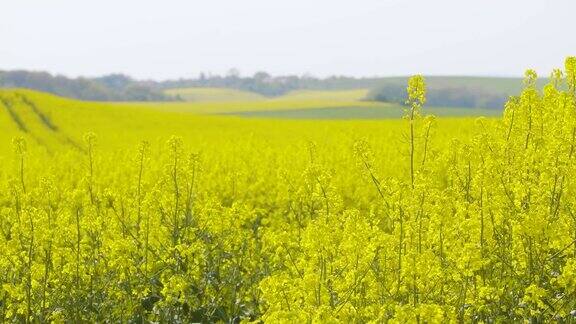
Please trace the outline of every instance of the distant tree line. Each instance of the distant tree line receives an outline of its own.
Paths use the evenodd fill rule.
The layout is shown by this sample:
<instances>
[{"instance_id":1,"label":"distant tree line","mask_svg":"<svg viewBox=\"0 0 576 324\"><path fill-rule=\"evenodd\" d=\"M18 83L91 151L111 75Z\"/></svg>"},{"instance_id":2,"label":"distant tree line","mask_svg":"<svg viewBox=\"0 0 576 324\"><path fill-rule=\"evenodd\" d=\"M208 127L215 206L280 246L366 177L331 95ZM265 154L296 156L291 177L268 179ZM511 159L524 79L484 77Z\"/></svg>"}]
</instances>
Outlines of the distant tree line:
<instances>
[{"instance_id":1,"label":"distant tree line","mask_svg":"<svg viewBox=\"0 0 576 324\"><path fill-rule=\"evenodd\" d=\"M308 75L299 76L295 75L281 76L272 76L266 72L258 72L251 76L240 76L238 72L234 70L224 75L209 75L202 73L198 78L190 79L182 79L158 83L158 87L167 88L209 87L230 88L253 92L270 97L282 95L294 90L310 89L311 90L332 90L347 89L370 88L378 84L378 78L358 78L342 76L333 76L325 78L318 78Z\"/></svg>"},{"instance_id":2,"label":"distant tree line","mask_svg":"<svg viewBox=\"0 0 576 324\"><path fill-rule=\"evenodd\" d=\"M163 101L180 100L180 98L167 95L162 91L173 88L204 87L213 87L230 88L253 92L269 97L278 96L294 90L305 89L328 90L370 88L378 84L378 78L357 78L341 76L334 76L322 79L307 75L299 76L272 76L265 72L258 72L251 76L241 76L233 70L225 75L209 75L202 73L196 78L162 81L141 81L122 74L114 74L93 78L73 78L42 72L20 71L0 71L0 88L25 88L52 93L57 95L84 100L105 101Z\"/></svg>"},{"instance_id":3,"label":"distant tree line","mask_svg":"<svg viewBox=\"0 0 576 324\"><path fill-rule=\"evenodd\" d=\"M14 87L27 88L52 93L57 95L85 100L104 101L166 101L181 100L181 98L165 94L163 90L175 88L208 87L229 88L248 91L271 97L282 95L295 90L324 90L371 89L364 100L399 103L403 104L406 99L406 77L370 78L359 78L344 76L333 76L325 78L318 78L308 75L273 76L265 72L258 72L250 76L241 76L237 70L233 69L224 75L214 75L202 73L195 78L161 81L148 81L136 80L126 75L116 74L93 78L72 78L41 72L17 71L0 71L0 87ZM486 108L501 109L510 95L515 95L520 91L522 83L520 78L447 77L428 77L428 106L451 107ZM544 78L541 82L547 82Z\"/></svg>"},{"instance_id":4,"label":"distant tree line","mask_svg":"<svg viewBox=\"0 0 576 324\"><path fill-rule=\"evenodd\" d=\"M21 71L0 71L0 87L5 88L25 88L52 93L61 96L84 100L99 101L165 101L178 99L166 95L152 83L137 81L127 76L120 74L115 74L94 78L69 78L64 76L54 75L44 72Z\"/></svg>"}]
</instances>

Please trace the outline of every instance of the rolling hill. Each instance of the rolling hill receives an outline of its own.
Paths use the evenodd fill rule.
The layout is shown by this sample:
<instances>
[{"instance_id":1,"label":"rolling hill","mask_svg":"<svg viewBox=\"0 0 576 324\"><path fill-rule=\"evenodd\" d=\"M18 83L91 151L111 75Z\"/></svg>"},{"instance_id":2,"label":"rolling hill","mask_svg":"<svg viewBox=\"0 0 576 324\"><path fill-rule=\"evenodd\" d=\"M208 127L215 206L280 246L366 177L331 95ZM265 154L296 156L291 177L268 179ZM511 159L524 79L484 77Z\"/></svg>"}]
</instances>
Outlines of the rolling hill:
<instances>
[{"instance_id":1,"label":"rolling hill","mask_svg":"<svg viewBox=\"0 0 576 324\"><path fill-rule=\"evenodd\" d=\"M398 105L351 100L360 93L356 91L335 92L338 101L326 92L321 92L323 97L316 92L300 92L270 100L258 100L250 102L173 102L151 103L110 103L77 101L31 90L19 89L15 90L0 90L0 124L3 130L0 134L0 141L7 143L17 132L48 149L61 145L77 146L84 132L92 130L116 136L118 140L152 133L160 127L165 131L177 133L200 120L226 120L234 116L270 119L363 119L398 118L403 115L403 107ZM441 116L495 116L494 111L475 109L466 109L427 107L425 112Z\"/></svg>"},{"instance_id":2,"label":"rolling hill","mask_svg":"<svg viewBox=\"0 0 576 324\"><path fill-rule=\"evenodd\" d=\"M178 111L190 111L200 113L227 114L237 114L247 117L294 118L298 119L315 118L333 118L337 119L358 118L394 118L402 115L407 77L390 77L388 78L362 79L346 79L348 88L327 90L323 89L304 89L291 91L279 96L265 97L253 92L222 88L188 88L165 90L166 95L177 95L188 103L169 104L163 108ZM470 77L431 76L426 78L429 89L429 112L441 116L456 116L479 115L498 116L501 112L504 104L509 96L518 94L524 85L521 78ZM541 89L547 80L543 79L538 81L537 86ZM366 88L356 88L361 85Z\"/></svg>"},{"instance_id":3,"label":"rolling hill","mask_svg":"<svg viewBox=\"0 0 576 324\"><path fill-rule=\"evenodd\" d=\"M165 94L172 96L176 96L188 102L235 102L264 100L265 97L257 93L246 91L227 88L197 87L199 88L179 88L166 90Z\"/></svg>"},{"instance_id":4,"label":"rolling hill","mask_svg":"<svg viewBox=\"0 0 576 324\"><path fill-rule=\"evenodd\" d=\"M64 98L31 90L18 89L14 90L0 90L0 143L6 143L19 134L49 152L62 147L81 148L82 137L86 132L93 131L102 135L104 142L113 147L120 147L126 142L134 142L143 138L153 140L164 139L170 134L205 134L209 132L219 133L228 127L250 130L254 125L275 124L281 122L277 119L301 119L298 123L309 123L303 119L314 119L313 123L318 123L317 119L394 119L403 115L403 108L396 105L358 101L316 100L292 99L260 100L252 102L160 103L117 103L87 102ZM443 116L491 116L490 111L467 109L425 108L425 112ZM1 145L2 150L7 151L11 149L9 145ZM253 118L244 119L236 116ZM294 98L302 97L301 93Z\"/></svg>"}]
</instances>

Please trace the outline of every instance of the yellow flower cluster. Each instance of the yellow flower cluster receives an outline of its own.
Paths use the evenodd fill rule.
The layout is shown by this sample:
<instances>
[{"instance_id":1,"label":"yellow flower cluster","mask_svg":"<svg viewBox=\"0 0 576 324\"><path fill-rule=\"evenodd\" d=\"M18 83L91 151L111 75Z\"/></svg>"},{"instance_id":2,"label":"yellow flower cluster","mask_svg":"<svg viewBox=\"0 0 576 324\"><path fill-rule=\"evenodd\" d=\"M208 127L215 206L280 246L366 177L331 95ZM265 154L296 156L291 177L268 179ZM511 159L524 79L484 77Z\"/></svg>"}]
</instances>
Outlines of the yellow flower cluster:
<instances>
[{"instance_id":1,"label":"yellow flower cluster","mask_svg":"<svg viewBox=\"0 0 576 324\"><path fill-rule=\"evenodd\" d=\"M39 150L33 139L17 138L8 165L0 171L0 318L13 322L298 322L333 323L393 322L444 322L571 321L576 313L576 102L574 92L575 58L567 59L564 73L556 71L542 92L536 86L536 73L528 70L523 93L509 100L501 120L452 121L420 116L426 93L424 78L417 76L408 81L409 104L414 112L407 121L391 123L380 122L283 124L276 130L257 122L247 125L234 121L242 131L227 130L228 121L215 119L209 131L194 133L196 143L188 143L187 138L171 137L162 146L144 141L136 147L117 146L90 132L71 148L53 152ZM17 96L10 103L17 107Z\"/></svg>"}]
</instances>

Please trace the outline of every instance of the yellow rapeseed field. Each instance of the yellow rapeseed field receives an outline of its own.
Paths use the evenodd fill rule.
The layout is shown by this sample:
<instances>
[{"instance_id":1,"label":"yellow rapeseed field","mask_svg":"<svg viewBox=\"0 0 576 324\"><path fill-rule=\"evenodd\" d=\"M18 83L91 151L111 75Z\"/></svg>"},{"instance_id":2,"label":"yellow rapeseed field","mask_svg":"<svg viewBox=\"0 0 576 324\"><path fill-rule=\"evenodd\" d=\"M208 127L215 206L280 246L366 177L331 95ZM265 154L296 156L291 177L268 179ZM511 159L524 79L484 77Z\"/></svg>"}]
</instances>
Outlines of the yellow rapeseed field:
<instances>
[{"instance_id":1,"label":"yellow rapeseed field","mask_svg":"<svg viewBox=\"0 0 576 324\"><path fill-rule=\"evenodd\" d=\"M542 93L535 88L536 72L527 71L523 94L510 99L501 118L436 118L427 115L425 79L418 76L410 79L404 120L359 121L275 120L195 115L186 111L147 104L113 104L81 102L21 89L0 91L0 318L7 322L175 322L260 322L281 323L448 322L573 321L576 309L576 58L567 58L564 71L556 70Z\"/></svg>"}]
</instances>

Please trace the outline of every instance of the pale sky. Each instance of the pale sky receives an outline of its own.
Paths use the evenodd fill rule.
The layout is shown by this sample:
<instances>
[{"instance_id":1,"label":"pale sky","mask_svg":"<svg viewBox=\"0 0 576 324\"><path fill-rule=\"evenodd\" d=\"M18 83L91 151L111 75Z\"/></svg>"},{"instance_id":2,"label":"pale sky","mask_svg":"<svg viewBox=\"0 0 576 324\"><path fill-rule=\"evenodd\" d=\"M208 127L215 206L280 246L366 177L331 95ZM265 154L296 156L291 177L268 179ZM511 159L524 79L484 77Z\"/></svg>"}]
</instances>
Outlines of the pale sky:
<instances>
[{"instance_id":1,"label":"pale sky","mask_svg":"<svg viewBox=\"0 0 576 324\"><path fill-rule=\"evenodd\" d=\"M0 6L0 70L21 69L40 70L72 76L94 76L118 72L141 78L161 79L197 76L201 72L224 73L231 68L238 68L242 75L250 75L261 69L275 75L309 73L315 75L391 76L421 73L429 75L477 75L520 76L527 67L547 75L552 68L562 66L564 57L576 54L576 0L283 0L97 0L6 0Z\"/></svg>"}]
</instances>

